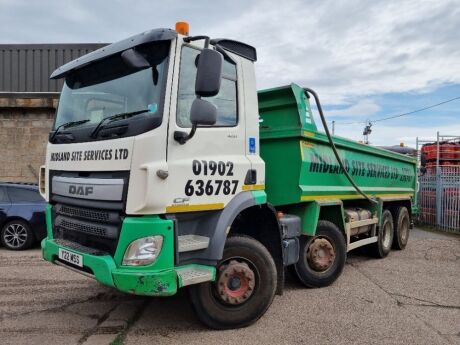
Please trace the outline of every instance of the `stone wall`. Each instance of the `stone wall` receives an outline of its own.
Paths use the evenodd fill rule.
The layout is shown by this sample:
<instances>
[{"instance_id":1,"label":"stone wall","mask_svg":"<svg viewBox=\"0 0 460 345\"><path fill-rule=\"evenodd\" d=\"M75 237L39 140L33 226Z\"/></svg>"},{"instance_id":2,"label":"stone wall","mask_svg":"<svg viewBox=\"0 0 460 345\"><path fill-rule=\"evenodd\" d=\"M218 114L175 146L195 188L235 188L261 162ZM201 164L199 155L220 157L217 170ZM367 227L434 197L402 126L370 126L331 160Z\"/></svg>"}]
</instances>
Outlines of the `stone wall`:
<instances>
[{"instance_id":1,"label":"stone wall","mask_svg":"<svg viewBox=\"0 0 460 345\"><path fill-rule=\"evenodd\" d=\"M38 183L39 167L45 163L46 146L54 118L55 109L57 105L58 95L52 94L38 97L32 95L27 97L10 94L6 96L0 95L0 181L23 182L31 182Z\"/></svg>"}]
</instances>

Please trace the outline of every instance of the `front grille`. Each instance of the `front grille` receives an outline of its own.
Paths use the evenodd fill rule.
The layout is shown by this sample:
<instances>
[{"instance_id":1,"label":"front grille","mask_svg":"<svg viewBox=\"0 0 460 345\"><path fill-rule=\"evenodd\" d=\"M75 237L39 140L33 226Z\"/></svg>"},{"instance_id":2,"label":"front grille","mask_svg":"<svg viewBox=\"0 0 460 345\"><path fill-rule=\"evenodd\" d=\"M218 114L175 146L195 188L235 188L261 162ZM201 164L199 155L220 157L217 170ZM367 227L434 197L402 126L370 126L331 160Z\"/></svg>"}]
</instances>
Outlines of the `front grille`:
<instances>
[{"instance_id":1,"label":"front grille","mask_svg":"<svg viewBox=\"0 0 460 345\"><path fill-rule=\"evenodd\" d=\"M64 219L60 222L59 226L65 229L66 230L75 231L84 233L97 236L106 237L107 233L106 229L100 226L94 225L83 224L80 222L75 222L68 220Z\"/></svg>"},{"instance_id":2,"label":"front grille","mask_svg":"<svg viewBox=\"0 0 460 345\"><path fill-rule=\"evenodd\" d=\"M52 206L53 237L57 241L61 240L98 251L107 253L113 256L116 250L123 221L129 182L129 171L101 171L97 172L77 171L65 171L49 170L50 202ZM63 191L61 187L70 186L74 182L81 182L85 185L92 186L99 192L91 195L94 198L89 199ZM100 186L111 185L115 180L118 182L123 181L123 189L120 198L116 200L110 197L111 193L107 192L107 188L102 190L108 193L101 193Z\"/></svg>"},{"instance_id":3,"label":"front grille","mask_svg":"<svg viewBox=\"0 0 460 345\"><path fill-rule=\"evenodd\" d=\"M107 211L94 210L81 208L65 205L61 205L60 208L59 213L70 217L76 217L83 218L100 222L108 222L110 218L110 213Z\"/></svg>"},{"instance_id":4,"label":"front grille","mask_svg":"<svg viewBox=\"0 0 460 345\"><path fill-rule=\"evenodd\" d=\"M53 206L53 231L55 240L63 240L72 242L76 244L114 255L116 249L123 218L121 212L115 210L95 209L58 203Z\"/></svg>"}]
</instances>

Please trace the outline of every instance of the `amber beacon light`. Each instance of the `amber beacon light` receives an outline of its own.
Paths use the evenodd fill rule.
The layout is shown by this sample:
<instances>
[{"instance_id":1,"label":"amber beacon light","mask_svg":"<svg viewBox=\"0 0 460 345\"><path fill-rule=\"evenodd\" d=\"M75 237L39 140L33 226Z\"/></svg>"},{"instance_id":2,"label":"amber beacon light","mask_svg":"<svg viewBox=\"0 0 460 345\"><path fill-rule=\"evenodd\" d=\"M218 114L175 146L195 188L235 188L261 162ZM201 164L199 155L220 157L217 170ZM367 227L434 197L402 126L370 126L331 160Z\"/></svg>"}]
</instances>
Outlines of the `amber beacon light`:
<instances>
[{"instance_id":1,"label":"amber beacon light","mask_svg":"<svg viewBox=\"0 0 460 345\"><path fill-rule=\"evenodd\" d=\"M175 29L177 33L188 36L189 34L189 24L186 22L176 22Z\"/></svg>"}]
</instances>

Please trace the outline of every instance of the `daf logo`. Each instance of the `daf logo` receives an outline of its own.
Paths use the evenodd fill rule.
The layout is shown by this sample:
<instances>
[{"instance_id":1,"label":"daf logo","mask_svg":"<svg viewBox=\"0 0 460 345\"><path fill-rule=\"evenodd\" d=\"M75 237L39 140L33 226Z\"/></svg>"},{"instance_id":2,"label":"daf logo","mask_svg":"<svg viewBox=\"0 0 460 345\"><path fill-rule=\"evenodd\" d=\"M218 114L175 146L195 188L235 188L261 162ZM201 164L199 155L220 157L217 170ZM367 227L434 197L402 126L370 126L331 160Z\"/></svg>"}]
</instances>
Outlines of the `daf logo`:
<instances>
[{"instance_id":1,"label":"daf logo","mask_svg":"<svg viewBox=\"0 0 460 345\"><path fill-rule=\"evenodd\" d=\"M93 194L93 187L91 186L83 186L69 185L69 194L86 196L92 194Z\"/></svg>"}]
</instances>

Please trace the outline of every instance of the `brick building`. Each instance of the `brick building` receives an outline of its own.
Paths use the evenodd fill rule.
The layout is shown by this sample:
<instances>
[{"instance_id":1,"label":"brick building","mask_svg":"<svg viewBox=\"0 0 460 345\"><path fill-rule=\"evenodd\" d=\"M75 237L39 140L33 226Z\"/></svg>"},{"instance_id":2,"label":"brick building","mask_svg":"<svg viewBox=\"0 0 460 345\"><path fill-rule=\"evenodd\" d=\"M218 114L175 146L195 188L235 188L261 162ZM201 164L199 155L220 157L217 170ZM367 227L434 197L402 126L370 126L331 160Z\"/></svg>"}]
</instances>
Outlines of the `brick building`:
<instances>
[{"instance_id":1,"label":"brick building","mask_svg":"<svg viewBox=\"0 0 460 345\"><path fill-rule=\"evenodd\" d=\"M105 45L106 44L12 44L0 45L0 181L29 182L38 182L39 167L44 164L46 147L49 133L53 124L55 111L58 103L59 93L63 80L49 80L49 75L58 67L78 57L88 53Z\"/></svg>"}]
</instances>

